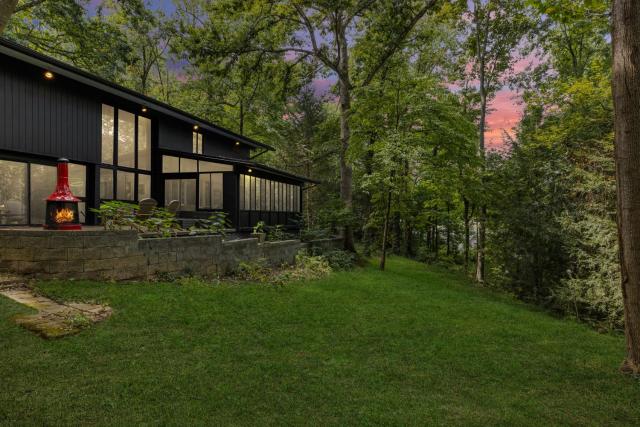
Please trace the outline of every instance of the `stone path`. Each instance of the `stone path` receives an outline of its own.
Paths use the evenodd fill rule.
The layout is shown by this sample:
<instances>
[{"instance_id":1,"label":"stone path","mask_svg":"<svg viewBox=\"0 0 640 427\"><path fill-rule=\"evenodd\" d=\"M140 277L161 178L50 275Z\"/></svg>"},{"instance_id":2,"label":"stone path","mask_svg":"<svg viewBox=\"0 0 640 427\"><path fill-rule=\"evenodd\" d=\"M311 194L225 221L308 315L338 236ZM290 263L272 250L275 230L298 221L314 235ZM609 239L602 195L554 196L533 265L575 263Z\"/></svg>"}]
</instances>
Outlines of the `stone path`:
<instances>
[{"instance_id":1,"label":"stone path","mask_svg":"<svg viewBox=\"0 0 640 427\"><path fill-rule=\"evenodd\" d=\"M16 278L0 277L0 294L24 305L38 310L38 314L28 315L17 315L12 319L18 324L32 331L45 338L56 338L76 333L95 323L109 318L112 312L110 307L96 304L76 303L60 303L43 296L37 294L22 281Z\"/></svg>"}]
</instances>

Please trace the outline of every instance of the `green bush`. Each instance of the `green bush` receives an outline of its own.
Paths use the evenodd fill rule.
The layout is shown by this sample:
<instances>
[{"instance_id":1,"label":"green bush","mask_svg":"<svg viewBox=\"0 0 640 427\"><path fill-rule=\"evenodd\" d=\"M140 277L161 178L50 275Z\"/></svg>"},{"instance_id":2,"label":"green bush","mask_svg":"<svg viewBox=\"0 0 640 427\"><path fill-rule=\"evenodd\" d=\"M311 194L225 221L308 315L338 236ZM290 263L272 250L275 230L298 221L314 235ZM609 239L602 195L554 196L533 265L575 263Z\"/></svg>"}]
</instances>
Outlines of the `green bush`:
<instances>
[{"instance_id":1,"label":"green bush","mask_svg":"<svg viewBox=\"0 0 640 427\"><path fill-rule=\"evenodd\" d=\"M356 254L348 251L340 250L332 250L325 253L321 255L327 262L330 267L334 270L348 270L353 268L357 262L357 258Z\"/></svg>"}]
</instances>

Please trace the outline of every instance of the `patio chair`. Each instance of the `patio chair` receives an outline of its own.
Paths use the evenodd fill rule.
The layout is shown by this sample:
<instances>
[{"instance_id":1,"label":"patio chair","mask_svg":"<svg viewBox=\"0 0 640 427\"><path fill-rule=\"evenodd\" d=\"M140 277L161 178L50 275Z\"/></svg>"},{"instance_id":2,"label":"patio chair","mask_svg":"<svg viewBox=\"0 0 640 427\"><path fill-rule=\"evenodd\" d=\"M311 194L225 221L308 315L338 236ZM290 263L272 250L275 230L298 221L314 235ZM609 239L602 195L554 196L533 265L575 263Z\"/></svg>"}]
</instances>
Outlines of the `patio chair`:
<instances>
[{"instance_id":1,"label":"patio chair","mask_svg":"<svg viewBox=\"0 0 640 427\"><path fill-rule=\"evenodd\" d=\"M144 220L150 218L152 215L154 210L157 205L157 201L151 198L147 198L142 200L141 200L139 204L139 208L136 213L136 218Z\"/></svg>"},{"instance_id":2,"label":"patio chair","mask_svg":"<svg viewBox=\"0 0 640 427\"><path fill-rule=\"evenodd\" d=\"M166 209L168 212L174 215L177 215L178 210L180 206L180 202L177 200L173 200L167 205Z\"/></svg>"}]
</instances>

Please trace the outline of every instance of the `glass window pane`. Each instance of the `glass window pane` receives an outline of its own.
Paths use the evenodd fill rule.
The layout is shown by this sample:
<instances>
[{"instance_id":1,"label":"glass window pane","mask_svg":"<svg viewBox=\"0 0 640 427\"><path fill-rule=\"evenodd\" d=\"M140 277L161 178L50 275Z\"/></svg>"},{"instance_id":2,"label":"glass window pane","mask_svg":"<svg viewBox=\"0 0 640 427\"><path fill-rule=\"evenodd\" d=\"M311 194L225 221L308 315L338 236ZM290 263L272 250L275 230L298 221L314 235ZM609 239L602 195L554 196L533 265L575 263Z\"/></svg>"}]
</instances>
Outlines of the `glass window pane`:
<instances>
[{"instance_id":1,"label":"glass window pane","mask_svg":"<svg viewBox=\"0 0 640 427\"><path fill-rule=\"evenodd\" d=\"M180 200L179 198L181 204L179 210L184 211L196 211L196 179L182 179L180 187Z\"/></svg>"},{"instance_id":2,"label":"glass window pane","mask_svg":"<svg viewBox=\"0 0 640 427\"><path fill-rule=\"evenodd\" d=\"M255 210L256 208L256 178L253 176L250 177L251 189L250 210Z\"/></svg>"},{"instance_id":3,"label":"glass window pane","mask_svg":"<svg viewBox=\"0 0 640 427\"><path fill-rule=\"evenodd\" d=\"M85 223L86 217L86 203L84 202L79 202L78 205L79 215L79 219L80 223Z\"/></svg>"},{"instance_id":4,"label":"glass window pane","mask_svg":"<svg viewBox=\"0 0 640 427\"><path fill-rule=\"evenodd\" d=\"M240 210L244 210L244 175L240 174L239 187L239 208Z\"/></svg>"},{"instance_id":5,"label":"glass window pane","mask_svg":"<svg viewBox=\"0 0 640 427\"><path fill-rule=\"evenodd\" d=\"M100 199L113 199L113 171L110 169L100 169Z\"/></svg>"},{"instance_id":6,"label":"glass window pane","mask_svg":"<svg viewBox=\"0 0 640 427\"><path fill-rule=\"evenodd\" d=\"M223 174L217 173L219 174L211 174L211 209L223 209Z\"/></svg>"},{"instance_id":7,"label":"glass window pane","mask_svg":"<svg viewBox=\"0 0 640 427\"><path fill-rule=\"evenodd\" d=\"M197 138L197 134L198 133L194 132L192 134L192 153L196 154L197 152L197 143L198 145Z\"/></svg>"},{"instance_id":8,"label":"glass window pane","mask_svg":"<svg viewBox=\"0 0 640 427\"><path fill-rule=\"evenodd\" d=\"M244 209L246 210L250 210L251 189L250 188L250 176L246 175L244 175Z\"/></svg>"},{"instance_id":9,"label":"glass window pane","mask_svg":"<svg viewBox=\"0 0 640 427\"><path fill-rule=\"evenodd\" d=\"M197 172L197 160L184 158L180 158L180 172L183 173L188 173Z\"/></svg>"},{"instance_id":10,"label":"glass window pane","mask_svg":"<svg viewBox=\"0 0 640 427\"><path fill-rule=\"evenodd\" d=\"M162 169L163 173L176 173L180 172L179 164L179 160L181 160L177 157L169 156L163 156L163 165Z\"/></svg>"},{"instance_id":11,"label":"glass window pane","mask_svg":"<svg viewBox=\"0 0 640 427\"><path fill-rule=\"evenodd\" d=\"M165 182L165 206L169 205L171 201L176 200L180 200L180 179L175 179L169 180L168 178Z\"/></svg>"},{"instance_id":12,"label":"glass window pane","mask_svg":"<svg viewBox=\"0 0 640 427\"><path fill-rule=\"evenodd\" d=\"M114 147L113 143L114 137L114 107L102 104L102 135L101 162L107 164L113 164L113 155Z\"/></svg>"},{"instance_id":13,"label":"glass window pane","mask_svg":"<svg viewBox=\"0 0 640 427\"><path fill-rule=\"evenodd\" d=\"M151 164L151 121L147 118L138 116L138 169L150 170Z\"/></svg>"},{"instance_id":14,"label":"glass window pane","mask_svg":"<svg viewBox=\"0 0 640 427\"><path fill-rule=\"evenodd\" d=\"M135 187L135 174L130 172L126 172L118 170L117 173L117 187L116 196L117 200L130 201L135 200L135 195L134 191Z\"/></svg>"},{"instance_id":15,"label":"glass window pane","mask_svg":"<svg viewBox=\"0 0 640 427\"><path fill-rule=\"evenodd\" d=\"M231 165L203 161L199 161L199 172L233 172L233 166Z\"/></svg>"},{"instance_id":16,"label":"glass window pane","mask_svg":"<svg viewBox=\"0 0 640 427\"><path fill-rule=\"evenodd\" d=\"M271 182L270 180L266 180L265 189L265 208L266 212L271 210Z\"/></svg>"},{"instance_id":17,"label":"glass window pane","mask_svg":"<svg viewBox=\"0 0 640 427\"><path fill-rule=\"evenodd\" d=\"M278 182L274 182L274 189L275 193L274 202L274 211L279 211L279 202L280 194Z\"/></svg>"},{"instance_id":18,"label":"glass window pane","mask_svg":"<svg viewBox=\"0 0 640 427\"><path fill-rule=\"evenodd\" d=\"M199 174L199 209L211 209L212 200L211 199L212 194L211 187L211 174Z\"/></svg>"},{"instance_id":19,"label":"glass window pane","mask_svg":"<svg viewBox=\"0 0 640 427\"><path fill-rule=\"evenodd\" d=\"M30 203L30 218L32 224L45 224L46 202L46 198L55 190L57 177L57 171L56 167L36 164L32 164L30 168L30 184L31 188Z\"/></svg>"},{"instance_id":20,"label":"glass window pane","mask_svg":"<svg viewBox=\"0 0 640 427\"><path fill-rule=\"evenodd\" d=\"M83 165L69 163L69 178L70 188L73 194L77 197L86 197L86 167Z\"/></svg>"},{"instance_id":21,"label":"glass window pane","mask_svg":"<svg viewBox=\"0 0 640 427\"><path fill-rule=\"evenodd\" d=\"M118 166L135 167L135 115L123 110L118 110Z\"/></svg>"},{"instance_id":22,"label":"glass window pane","mask_svg":"<svg viewBox=\"0 0 640 427\"><path fill-rule=\"evenodd\" d=\"M256 178L255 189L256 189L255 206L255 210L260 210L261 200L263 196L262 195L261 187L262 183L262 179L260 178Z\"/></svg>"},{"instance_id":23,"label":"glass window pane","mask_svg":"<svg viewBox=\"0 0 640 427\"><path fill-rule=\"evenodd\" d=\"M294 211L294 186L290 184L288 185L289 191L289 211L292 212Z\"/></svg>"},{"instance_id":24,"label":"glass window pane","mask_svg":"<svg viewBox=\"0 0 640 427\"><path fill-rule=\"evenodd\" d=\"M203 136L202 134L198 134L198 154L203 154Z\"/></svg>"},{"instance_id":25,"label":"glass window pane","mask_svg":"<svg viewBox=\"0 0 640 427\"><path fill-rule=\"evenodd\" d=\"M138 174L138 200L142 200L151 197L151 176L144 174Z\"/></svg>"}]
</instances>

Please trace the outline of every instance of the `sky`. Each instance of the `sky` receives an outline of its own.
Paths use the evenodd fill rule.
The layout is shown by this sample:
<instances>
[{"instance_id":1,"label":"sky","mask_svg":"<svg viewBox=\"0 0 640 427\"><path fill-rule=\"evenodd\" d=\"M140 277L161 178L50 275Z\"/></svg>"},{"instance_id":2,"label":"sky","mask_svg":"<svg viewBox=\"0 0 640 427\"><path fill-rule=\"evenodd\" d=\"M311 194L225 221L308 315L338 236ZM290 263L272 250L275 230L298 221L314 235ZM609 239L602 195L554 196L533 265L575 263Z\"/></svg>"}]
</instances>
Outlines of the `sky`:
<instances>
[{"instance_id":1,"label":"sky","mask_svg":"<svg viewBox=\"0 0 640 427\"><path fill-rule=\"evenodd\" d=\"M507 88L504 88L496 94L495 98L489 104L490 112L487 117L487 130L485 134L486 144L487 149L499 149L503 147L503 137L505 133L512 135L514 130L522 116L524 107L520 98L516 92ZM160 10L169 16L175 12L175 6L172 0L147 0L146 2L151 9ZM318 78L313 82L316 94L323 94L330 90L332 86L335 82L335 78ZM101 0L90 0L88 6L88 11L90 14L95 13L95 9ZM524 68L530 61L524 61L516 63L516 71Z\"/></svg>"}]
</instances>

